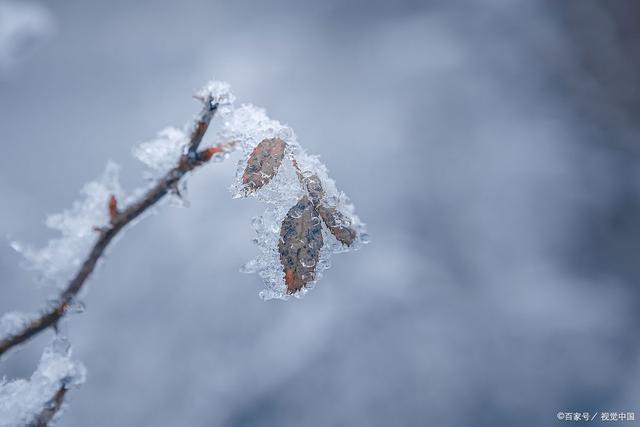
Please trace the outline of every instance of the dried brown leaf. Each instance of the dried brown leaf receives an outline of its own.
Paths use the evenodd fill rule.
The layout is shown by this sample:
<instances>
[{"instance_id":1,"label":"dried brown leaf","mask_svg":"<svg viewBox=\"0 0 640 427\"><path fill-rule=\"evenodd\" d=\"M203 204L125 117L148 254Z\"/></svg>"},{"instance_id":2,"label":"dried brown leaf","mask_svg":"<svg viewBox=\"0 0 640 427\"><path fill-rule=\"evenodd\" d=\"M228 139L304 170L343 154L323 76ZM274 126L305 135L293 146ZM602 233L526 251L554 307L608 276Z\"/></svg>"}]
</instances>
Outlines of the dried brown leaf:
<instances>
[{"instance_id":1,"label":"dried brown leaf","mask_svg":"<svg viewBox=\"0 0 640 427\"><path fill-rule=\"evenodd\" d=\"M317 210L308 197L304 195L288 212L282 223L280 234L279 251L281 263L285 274L285 282L288 294L292 294L300 290L315 279L316 269L323 243L321 221Z\"/></svg>"},{"instance_id":2,"label":"dried brown leaf","mask_svg":"<svg viewBox=\"0 0 640 427\"><path fill-rule=\"evenodd\" d=\"M315 174L304 179L308 194L317 210L324 223L337 240L343 244L349 246L353 243L358 233L351 227L351 221L336 208L328 205L324 199L325 194L319 177Z\"/></svg>"},{"instance_id":3,"label":"dried brown leaf","mask_svg":"<svg viewBox=\"0 0 640 427\"><path fill-rule=\"evenodd\" d=\"M281 138L263 139L254 149L249 157L248 162L242 177L242 181L247 195L259 189L269 182L276 174L283 160L286 144Z\"/></svg>"},{"instance_id":4,"label":"dried brown leaf","mask_svg":"<svg viewBox=\"0 0 640 427\"><path fill-rule=\"evenodd\" d=\"M339 242L349 247L354 241L357 236L357 232L350 226L351 224L349 219L334 207L331 207L324 204L320 204L317 209L322 219L329 230Z\"/></svg>"}]
</instances>

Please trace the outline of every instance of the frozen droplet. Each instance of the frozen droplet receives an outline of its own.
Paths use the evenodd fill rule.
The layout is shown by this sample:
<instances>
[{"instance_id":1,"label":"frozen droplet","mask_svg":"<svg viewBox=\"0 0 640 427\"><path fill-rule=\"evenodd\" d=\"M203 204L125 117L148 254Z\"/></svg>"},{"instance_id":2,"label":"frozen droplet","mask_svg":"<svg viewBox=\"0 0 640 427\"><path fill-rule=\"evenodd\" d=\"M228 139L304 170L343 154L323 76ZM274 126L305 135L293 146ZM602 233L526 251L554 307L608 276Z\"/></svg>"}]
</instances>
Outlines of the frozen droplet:
<instances>
[{"instance_id":1,"label":"frozen droplet","mask_svg":"<svg viewBox=\"0 0 640 427\"><path fill-rule=\"evenodd\" d=\"M252 228L257 232L263 227L264 223L262 217L254 217L252 220L251 225L252 223Z\"/></svg>"},{"instance_id":2,"label":"frozen droplet","mask_svg":"<svg viewBox=\"0 0 640 427\"><path fill-rule=\"evenodd\" d=\"M318 261L318 269L322 269L325 270L331 268L332 265L330 260L326 259L325 259Z\"/></svg>"},{"instance_id":3,"label":"frozen droplet","mask_svg":"<svg viewBox=\"0 0 640 427\"><path fill-rule=\"evenodd\" d=\"M367 244L370 243L370 239L369 234L365 233L362 233L360 236L360 240L363 244Z\"/></svg>"},{"instance_id":4,"label":"frozen droplet","mask_svg":"<svg viewBox=\"0 0 640 427\"><path fill-rule=\"evenodd\" d=\"M258 265L257 261L254 259L246 263L240 268L240 272L248 274L257 272L258 270Z\"/></svg>"},{"instance_id":5,"label":"frozen droplet","mask_svg":"<svg viewBox=\"0 0 640 427\"><path fill-rule=\"evenodd\" d=\"M329 206L334 207L338 205L339 199L338 197L334 196L330 196L325 198L326 202Z\"/></svg>"},{"instance_id":6,"label":"frozen droplet","mask_svg":"<svg viewBox=\"0 0 640 427\"><path fill-rule=\"evenodd\" d=\"M294 134L293 135L293 131L290 127L286 126L278 130L277 136L282 139L282 140L287 141L293 138Z\"/></svg>"},{"instance_id":7,"label":"frozen droplet","mask_svg":"<svg viewBox=\"0 0 640 427\"><path fill-rule=\"evenodd\" d=\"M50 346L52 352L59 354L68 355L71 350L71 344L68 338L62 335L56 335L53 341Z\"/></svg>"},{"instance_id":8,"label":"frozen droplet","mask_svg":"<svg viewBox=\"0 0 640 427\"><path fill-rule=\"evenodd\" d=\"M300 261L302 265L302 266L306 268L311 268L315 266L316 265L316 261L315 260L311 258L309 259L304 258Z\"/></svg>"},{"instance_id":9,"label":"frozen droplet","mask_svg":"<svg viewBox=\"0 0 640 427\"><path fill-rule=\"evenodd\" d=\"M66 306L65 312L70 313L83 313L86 309L85 305L84 303L80 301L76 301L71 303Z\"/></svg>"},{"instance_id":10,"label":"frozen droplet","mask_svg":"<svg viewBox=\"0 0 640 427\"><path fill-rule=\"evenodd\" d=\"M304 273L300 276L302 280L306 282L310 282L314 281L316 276L315 276L314 272L306 272L308 273Z\"/></svg>"}]
</instances>

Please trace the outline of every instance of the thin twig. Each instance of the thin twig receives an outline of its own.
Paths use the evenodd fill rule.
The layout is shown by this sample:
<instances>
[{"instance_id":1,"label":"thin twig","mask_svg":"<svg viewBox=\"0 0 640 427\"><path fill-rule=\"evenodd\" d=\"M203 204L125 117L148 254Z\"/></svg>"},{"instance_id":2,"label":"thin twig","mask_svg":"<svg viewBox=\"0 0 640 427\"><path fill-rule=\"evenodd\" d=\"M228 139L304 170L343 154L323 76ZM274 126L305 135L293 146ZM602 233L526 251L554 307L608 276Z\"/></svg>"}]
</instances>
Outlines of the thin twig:
<instances>
[{"instance_id":1,"label":"thin twig","mask_svg":"<svg viewBox=\"0 0 640 427\"><path fill-rule=\"evenodd\" d=\"M165 175L137 201L120 211L110 204L111 221L109 226L98 230L100 235L78 272L61 294L55 305L39 317L31 321L20 331L0 341L0 355L17 345L22 343L50 327L55 327L59 319L63 317L88 278L94 270L98 261L113 238L128 224L160 200L168 193L177 188L177 184L184 175L210 160L213 155L220 152L230 151L235 143L233 142L222 144L199 151L197 151L204 135L218 107L211 97L202 99L204 106L197 118L188 145L187 153L181 156L176 166Z\"/></svg>"},{"instance_id":2,"label":"thin twig","mask_svg":"<svg viewBox=\"0 0 640 427\"><path fill-rule=\"evenodd\" d=\"M60 409L64 401L64 398L68 390L65 385L62 385L57 391L51 400L45 408L40 412L33 422L29 424L29 427L47 427L49 423Z\"/></svg>"}]
</instances>

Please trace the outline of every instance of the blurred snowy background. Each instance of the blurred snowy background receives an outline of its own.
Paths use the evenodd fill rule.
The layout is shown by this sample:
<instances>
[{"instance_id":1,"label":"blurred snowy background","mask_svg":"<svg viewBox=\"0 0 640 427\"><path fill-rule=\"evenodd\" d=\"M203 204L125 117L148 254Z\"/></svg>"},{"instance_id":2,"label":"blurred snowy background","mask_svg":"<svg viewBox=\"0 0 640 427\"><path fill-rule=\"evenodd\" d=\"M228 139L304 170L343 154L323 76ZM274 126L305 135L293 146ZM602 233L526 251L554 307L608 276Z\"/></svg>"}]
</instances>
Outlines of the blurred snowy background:
<instances>
[{"instance_id":1,"label":"blurred snowy background","mask_svg":"<svg viewBox=\"0 0 640 427\"><path fill-rule=\"evenodd\" d=\"M271 116L292 126L306 150L321 154L338 186L350 195L373 240L360 252L336 256L318 287L301 300L262 302L257 295L262 286L259 276L238 274L238 268L256 254L250 222L265 205L229 197L236 159L205 168L190 179L190 209L165 208L128 232L90 283L85 312L71 317L64 327L72 339L76 355L88 368L87 383L72 392L60 426L439 426L554 425L557 411L640 411L640 287L640 181L638 137L640 118L640 5L633 1L381 1L335 0L321 2L261 1L106 2L1 0L0 5L0 235L8 239L0 248L0 310L36 310L54 290L37 284L8 243L10 238L41 245L54 235L42 225L46 215L68 209L84 183L100 175L109 159L121 164L125 189L142 184L141 167L131 155L132 147L168 125L183 126L199 108L189 96L212 77L230 81L239 100L265 107ZM49 331L0 364L0 376L29 377L51 335Z\"/></svg>"}]
</instances>

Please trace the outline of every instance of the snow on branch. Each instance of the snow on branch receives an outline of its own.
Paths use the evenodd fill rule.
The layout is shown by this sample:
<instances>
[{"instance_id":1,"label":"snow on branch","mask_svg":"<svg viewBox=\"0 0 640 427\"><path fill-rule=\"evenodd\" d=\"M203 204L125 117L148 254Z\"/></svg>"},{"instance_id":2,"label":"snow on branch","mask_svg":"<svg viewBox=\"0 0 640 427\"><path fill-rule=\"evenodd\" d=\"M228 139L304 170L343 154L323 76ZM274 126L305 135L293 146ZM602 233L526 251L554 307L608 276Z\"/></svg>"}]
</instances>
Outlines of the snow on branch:
<instances>
[{"instance_id":1,"label":"snow on branch","mask_svg":"<svg viewBox=\"0 0 640 427\"><path fill-rule=\"evenodd\" d=\"M95 228L108 226L109 220L109 213L105 208L111 195L121 200L124 195L118 180L119 166L112 162L108 162L105 171L100 178L85 185L81 191L82 199L74 203L72 208L62 213L51 215L46 219L46 225L50 228L60 232L60 237L51 239L44 248L35 249L16 241L11 242L11 246L25 257L25 268L37 271L44 280L50 280L60 285L66 284L81 265L84 257L92 247L96 238Z\"/></svg>"},{"instance_id":2,"label":"snow on branch","mask_svg":"<svg viewBox=\"0 0 640 427\"><path fill-rule=\"evenodd\" d=\"M0 382L0 427L11 427L29 425L45 425L57 415L59 415L64 395L68 389L79 386L85 381L86 371L84 365L71 359L71 347L67 340L61 337L56 337L50 345L45 348L37 368L29 380L21 379L7 382L3 378Z\"/></svg>"},{"instance_id":3,"label":"snow on branch","mask_svg":"<svg viewBox=\"0 0 640 427\"><path fill-rule=\"evenodd\" d=\"M181 198L188 174L206 163L226 159L235 149L242 152L235 181L230 189L234 197L254 197L270 205L263 214L253 219L252 224L257 234L258 256L241 268L242 272L258 272L267 286L260 294L263 299L299 297L315 284L330 265L330 254L355 249L368 242L365 226L355 214L353 206L345 194L339 191L318 157L307 154L290 128L268 117L264 110L251 105L233 108L234 97L227 82L212 81L194 96L203 106L192 124L182 130L173 127L162 130L154 141L140 143L132 152L148 169L155 182L148 187L136 190L127 197L118 182L118 166L110 162L101 178L86 185L82 191L82 199L62 214L52 215L46 221L47 226L60 232L60 237L50 240L44 248L34 249L18 242L11 242L12 247L25 257L27 267L37 271L44 280L56 283L62 290L58 298L39 314L28 315L12 312L0 319L0 355L17 346L50 327L56 328L58 321L70 311L81 311L78 296L110 243L168 195ZM28 383L20 380L0 385L0 414L8 410L9 416L35 417L37 425L44 425L59 412L69 383L78 384L83 381L66 382L52 374L48 383L40 380L43 374L51 371L45 362ZM199 148L215 114L222 116L223 124L217 144ZM69 378L84 378L84 370L70 362L66 366L78 374ZM43 354L43 362L51 359L51 349ZM25 392L39 387L39 392Z\"/></svg>"}]
</instances>

